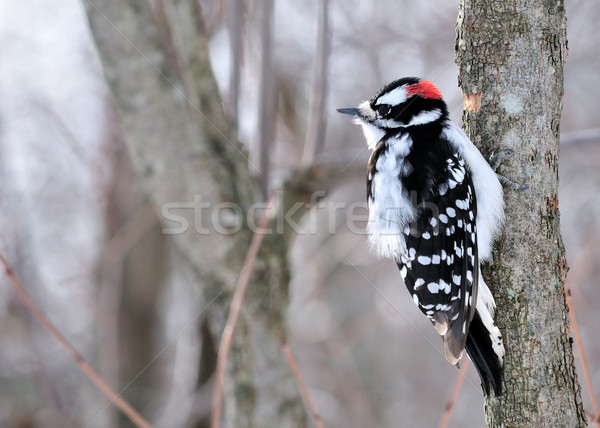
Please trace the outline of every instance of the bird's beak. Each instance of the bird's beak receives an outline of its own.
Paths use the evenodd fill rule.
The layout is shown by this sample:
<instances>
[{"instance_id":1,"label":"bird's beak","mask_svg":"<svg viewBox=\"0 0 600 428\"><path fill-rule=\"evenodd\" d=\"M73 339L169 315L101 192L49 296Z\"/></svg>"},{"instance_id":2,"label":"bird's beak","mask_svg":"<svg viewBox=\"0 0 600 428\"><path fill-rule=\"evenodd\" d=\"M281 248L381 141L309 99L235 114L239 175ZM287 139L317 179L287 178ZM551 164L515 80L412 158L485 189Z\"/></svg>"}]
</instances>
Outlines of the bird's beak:
<instances>
[{"instance_id":1,"label":"bird's beak","mask_svg":"<svg viewBox=\"0 0 600 428\"><path fill-rule=\"evenodd\" d=\"M338 111L337 112L355 117L359 116L359 112L358 108L340 108L336 110Z\"/></svg>"}]
</instances>

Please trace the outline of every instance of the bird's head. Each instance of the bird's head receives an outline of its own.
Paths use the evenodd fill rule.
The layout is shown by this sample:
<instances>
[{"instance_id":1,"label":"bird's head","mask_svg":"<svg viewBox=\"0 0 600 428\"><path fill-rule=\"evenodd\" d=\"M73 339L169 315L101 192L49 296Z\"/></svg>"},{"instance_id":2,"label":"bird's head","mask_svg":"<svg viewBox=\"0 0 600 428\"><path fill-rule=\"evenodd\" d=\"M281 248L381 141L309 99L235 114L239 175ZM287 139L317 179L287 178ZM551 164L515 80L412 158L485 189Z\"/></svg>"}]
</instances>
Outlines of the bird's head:
<instances>
[{"instance_id":1,"label":"bird's head","mask_svg":"<svg viewBox=\"0 0 600 428\"><path fill-rule=\"evenodd\" d=\"M406 77L394 81L379 89L371 99L363 102L356 108L343 108L336 111L355 117L356 123L362 125L370 146L377 143L380 138L388 132L396 129L429 124L435 122L440 122L448 118L447 107L438 88L430 81L412 77ZM377 137L377 141L372 140Z\"/></svg>"}]
</instances>

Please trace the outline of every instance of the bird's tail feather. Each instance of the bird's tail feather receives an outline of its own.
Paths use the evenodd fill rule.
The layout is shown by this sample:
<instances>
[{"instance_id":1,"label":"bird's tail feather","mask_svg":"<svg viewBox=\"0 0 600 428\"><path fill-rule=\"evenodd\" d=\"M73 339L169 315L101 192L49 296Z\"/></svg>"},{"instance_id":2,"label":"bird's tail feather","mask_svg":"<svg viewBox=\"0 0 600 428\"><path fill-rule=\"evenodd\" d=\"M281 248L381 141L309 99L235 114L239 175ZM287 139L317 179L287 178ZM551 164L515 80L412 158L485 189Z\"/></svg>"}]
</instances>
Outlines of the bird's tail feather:
<instances>
[{"instance_id":1,"label":"bird's tail feather","mask_svg":"<svg viewBox=\"0 0 600 428\"><path fill-rule=\"evenodd\" d=\"M482 319L478 309L470 325L465 348L469 357L474 364L481 379L482 386L487 396L490 394L490 390L494 390L496 397L502 394L501 382L502 378L502 358L504 353L504 349L499 335L499 331L496 326L492 324L492 328L488 328ZM498 343L502 352L498 352ZM485 315L490 315L486 313L482 318L487 318Z\"/></svg>"}]
</instances>

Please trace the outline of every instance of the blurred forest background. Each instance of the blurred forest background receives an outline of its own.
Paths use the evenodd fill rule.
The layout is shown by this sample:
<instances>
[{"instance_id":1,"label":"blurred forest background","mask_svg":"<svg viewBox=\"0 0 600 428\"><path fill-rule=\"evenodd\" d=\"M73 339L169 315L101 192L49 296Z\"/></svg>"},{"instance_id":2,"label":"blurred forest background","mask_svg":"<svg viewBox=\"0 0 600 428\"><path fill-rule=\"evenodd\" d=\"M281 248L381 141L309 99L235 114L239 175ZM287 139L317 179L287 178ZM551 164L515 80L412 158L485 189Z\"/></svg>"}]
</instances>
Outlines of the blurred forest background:
<instances>
[{"instance_id":1,"label":"blurred forest background","mask_svg":"<svg viewBox=\"0 0 600 428\"><path fill-rule=\"evenodd\" d=\"M265 192L280 185L291 170L316 161L337 161L344 179L305 219L305 231L293 242L291 303L288 313L288 337L319 413L327 427L437 426L458 373L443 359L438 335L412 302L393 263L374 259L367 251L362 223L347 218L349 205L365 202L364 172L368 155L360 130L334 111L338 107L350 107L371 96L380 85L402 76L419 76L435 81L444 94L454 120L460 123L462 106L454 60L454 30L458 5L449 1L367 0L329 1L326 56L319 55L318 24L323 12L318 1L277 0L270 16L264 14L269 0L202 0L204 21L211 38L212 64L228 114L239 124L239 137L248 149ZM32 297L65 336L99 372L133 404L157 427L202 426L210 411L212 382L199 382L200 358L212 344L202 343L202 288L163 232L160 215L145 195L143 183L136 178L124 145L119 120L108 91L82 3L78 1L0 0L0 252L7 258ZM580 0L567 0L569 55L566 63L560 159L562 231L571 268L568 280L594 384L600 390L600 343L597 339L600 266L600 86L597 79L600 68L600 3ZM112 427L119 420L116 411L64 351L21 304L5 276L0 277L0 427ZM470 367L449 426L476 427L484 425L481 390L475 370ZM577 348L575 354L586 410L592 412ZM276 101L266 115L261 101L267 93ZM322 115L314 95L326 88ZM272 22L272 38L265 39L265 21ZM318 59L326 58L326 74L321 74Z\"/></svg>"}]
</instances>

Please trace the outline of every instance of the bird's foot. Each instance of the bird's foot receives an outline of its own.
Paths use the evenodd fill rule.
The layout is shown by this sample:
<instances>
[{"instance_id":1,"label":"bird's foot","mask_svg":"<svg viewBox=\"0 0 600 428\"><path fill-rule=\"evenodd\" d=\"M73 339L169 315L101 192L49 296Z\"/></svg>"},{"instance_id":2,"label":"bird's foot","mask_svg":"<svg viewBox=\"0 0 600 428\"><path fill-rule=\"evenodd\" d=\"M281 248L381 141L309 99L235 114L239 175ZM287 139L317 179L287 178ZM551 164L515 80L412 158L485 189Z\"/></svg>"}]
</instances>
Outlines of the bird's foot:
<instances>
[{"instance_id":1,"label":"bird's foot","mask_svg":"<svg viewBox=\"0 0 600 428\"><path fill-rule=\"evenodd\" d=\"M511 149L503 149L501 150L497 149L492 152L489 158L488 162L492 169L496 174L500 182L504 185L514 190L525 190L530 187L527 185L521 185L509 179L504 176L497 173L497 170L501 163L507 158L513 155L514 151Z\"/></svg>"}]
</instances>

